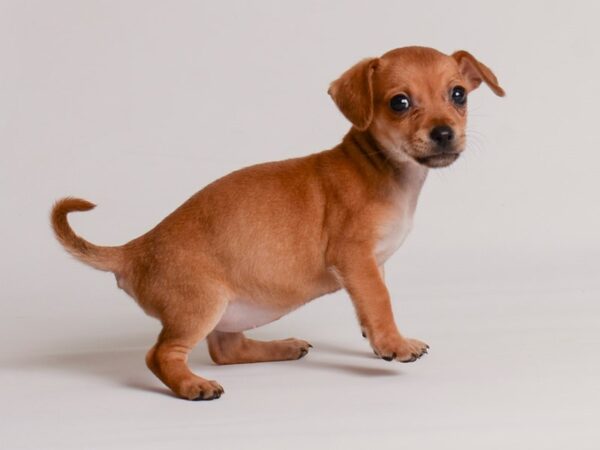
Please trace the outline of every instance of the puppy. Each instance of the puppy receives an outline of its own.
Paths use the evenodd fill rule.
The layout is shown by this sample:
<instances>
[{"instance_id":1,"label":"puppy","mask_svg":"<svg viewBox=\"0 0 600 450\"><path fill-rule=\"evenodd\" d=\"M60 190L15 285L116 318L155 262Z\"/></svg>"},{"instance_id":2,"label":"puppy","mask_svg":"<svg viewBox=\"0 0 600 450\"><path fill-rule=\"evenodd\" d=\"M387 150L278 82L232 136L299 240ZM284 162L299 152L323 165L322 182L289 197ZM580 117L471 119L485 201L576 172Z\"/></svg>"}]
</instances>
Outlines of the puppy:
<instances>
[{"instance_id":1,"label":"puppy","mask_svg":"<svg viewBox=\"0 0 600 450\"><path fill-rule=\"evenodd\" d=\"M299 158L256 165L229 174L200 190L149 232L119 247L96 246L75 234L67 222L67 213L91 210L95 205L82 199L64 198L55 204L50 217L57 239L75 258L97 269L114 273L118 286L134 298L145 312L161 321L163 328L155 345L147 352L146 361L151 371L179 397L192 400L219 398L224 391L218 383L195 375L186 364L189 352L201 340L206 338L211 357L217 365L299 359L312 347L307 341L292 338L267 342L245 338L243 331L272 322L315 298L345 288L353 302L363 334L377 355L387 361L413 362L427 352L427 343L403 336L397 328L383 274L384 263L397 250L409 232L420 191L429 169L450 166L464 150L468 94L484 81L498 97L505 95L492 71L465 50L446 55L430 48L406 47L358 62L330 85L329 94L352 126L339 145L329 150Z\"/></svg>"}]
</instances>

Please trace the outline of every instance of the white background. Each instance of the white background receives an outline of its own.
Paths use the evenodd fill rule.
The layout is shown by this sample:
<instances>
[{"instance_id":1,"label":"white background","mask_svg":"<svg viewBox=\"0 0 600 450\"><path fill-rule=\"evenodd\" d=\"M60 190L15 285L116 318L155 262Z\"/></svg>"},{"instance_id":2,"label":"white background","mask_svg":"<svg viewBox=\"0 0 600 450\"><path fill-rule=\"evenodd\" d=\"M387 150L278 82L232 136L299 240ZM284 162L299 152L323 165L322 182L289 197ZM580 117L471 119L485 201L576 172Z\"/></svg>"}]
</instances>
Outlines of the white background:
<instances>
[{"instance_id":1,"label":"white background","mask_svg":"<svg viewBox=\"0 0 600 450\"><path fill-rule=\"evenodd\" d=\"M0 233L2 240L0 263L0 448L86 449L91 448L235 448L597 449L600 444L599 333L600 128L598 124L600 9L598 2L334 1L192 2L188 1L0 1ZM194 192L222 174L253 163L302 155L335 146L349 127L326 93L328 84L359 59L413 43L449 52L465 48L494 69L508 96L500 100L484 87L470 97L469 151L451 168L430 173L418 209L414 230L402 249L387 263L387 276L401 330L432 345L430 354L412 366L375 360L359 333L347 295L340 293L315 302L280 321L249 334L265 339L293 336L309 340L316 346L305 359L294 362L218 367L211 364L203 343L190 359L195 371L224 385L227 394L215 403L176 400L145 367L144 356L160 328L115 286L114 279L70 259L53 239L47 220L52 201L73 194L99 204L95 211L70 218L77 232L99 244L121 244L149 229Z\"/></svg>"}]
</instances>

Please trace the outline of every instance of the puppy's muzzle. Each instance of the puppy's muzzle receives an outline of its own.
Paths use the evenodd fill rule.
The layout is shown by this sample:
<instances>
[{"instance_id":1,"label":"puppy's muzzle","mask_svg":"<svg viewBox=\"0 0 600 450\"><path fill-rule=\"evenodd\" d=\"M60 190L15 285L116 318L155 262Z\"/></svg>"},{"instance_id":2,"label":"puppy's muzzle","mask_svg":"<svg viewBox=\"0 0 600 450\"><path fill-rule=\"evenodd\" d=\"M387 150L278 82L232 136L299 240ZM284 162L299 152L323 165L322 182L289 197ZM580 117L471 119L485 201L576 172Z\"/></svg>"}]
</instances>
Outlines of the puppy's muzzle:
<instances>
[{"instance_id":1,"label":"puppy's muzzle","mask_svg":"<svg viewBox=\"0 0 600 450\"><path fill-rule=\"evenodd\" d=\"M449 125L440 125L432 128L429 135L431 146L432 154L417 158L418 162L428 167L435 168L448 166L458 158L460 153L455 146L455 132Z\"/></svg>"}]
</instances>

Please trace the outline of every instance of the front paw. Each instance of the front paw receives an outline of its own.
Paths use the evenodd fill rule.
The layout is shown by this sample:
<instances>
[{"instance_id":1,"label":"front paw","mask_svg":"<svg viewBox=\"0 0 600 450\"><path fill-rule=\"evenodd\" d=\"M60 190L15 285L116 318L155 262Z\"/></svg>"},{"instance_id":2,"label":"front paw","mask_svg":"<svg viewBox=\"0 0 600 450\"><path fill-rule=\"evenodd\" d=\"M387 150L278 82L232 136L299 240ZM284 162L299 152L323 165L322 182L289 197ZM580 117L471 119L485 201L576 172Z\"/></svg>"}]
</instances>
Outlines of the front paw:
<instances>
[{"instance_id":1,"label":"front paw","mask_svg":"<svg viewBox=\"0 0 600 450\"><path fill-rule=\"evenodd\" d=\"M415 361L424 355L428 353L429 345L416 339L397 337L399 338L387 339L379 339L371 344L376 355L387 361L395 360L406 363Z\"/></svg>"}]
</instances>

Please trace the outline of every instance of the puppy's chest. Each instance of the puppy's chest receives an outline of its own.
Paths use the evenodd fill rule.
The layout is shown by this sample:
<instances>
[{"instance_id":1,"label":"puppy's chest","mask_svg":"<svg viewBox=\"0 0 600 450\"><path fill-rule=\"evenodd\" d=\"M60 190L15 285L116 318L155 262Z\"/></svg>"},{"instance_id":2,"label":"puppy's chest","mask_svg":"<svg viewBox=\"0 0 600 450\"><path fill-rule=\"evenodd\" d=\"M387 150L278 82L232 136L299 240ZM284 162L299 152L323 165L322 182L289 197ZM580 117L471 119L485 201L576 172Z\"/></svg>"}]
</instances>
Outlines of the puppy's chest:
<instances>
[{"instance_id":1,"label":"puppy's chest","mask_svg":"<svg viewBox=\"0 0 600 450\"><path fill-rule=\"evenodd\" d=\"M377 239L374 251L378 263L383 264L402 244L412 228L412 214L404 209L392 214L380 223L377 229Z\"/></svg>"}]
</instances>

